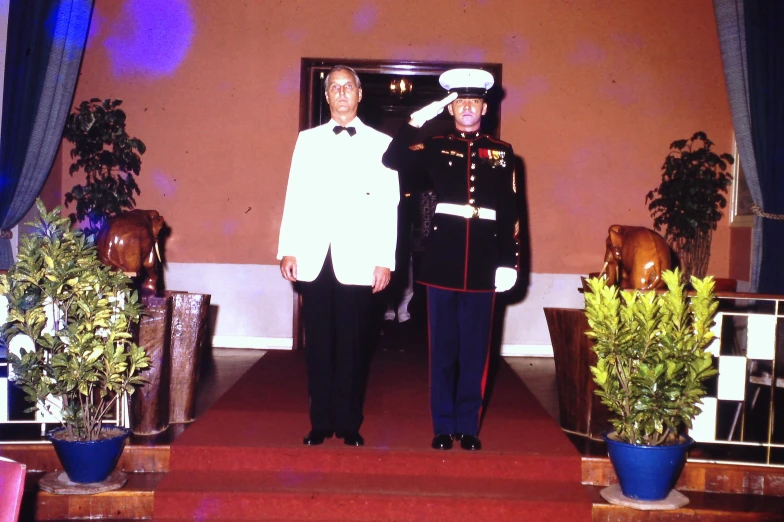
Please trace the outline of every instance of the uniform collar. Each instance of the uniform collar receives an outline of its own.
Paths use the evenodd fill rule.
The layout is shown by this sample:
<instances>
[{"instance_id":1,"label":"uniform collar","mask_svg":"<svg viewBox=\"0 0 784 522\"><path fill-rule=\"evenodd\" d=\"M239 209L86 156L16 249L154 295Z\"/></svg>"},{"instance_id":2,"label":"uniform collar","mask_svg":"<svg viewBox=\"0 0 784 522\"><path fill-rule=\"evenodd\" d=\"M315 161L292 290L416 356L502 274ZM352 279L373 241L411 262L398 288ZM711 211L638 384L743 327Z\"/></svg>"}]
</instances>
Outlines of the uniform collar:
<instances>
[{"instance_id":1,"label":"uniform collar","mask_svg":"<svg viewBox=\"0 0 784 522\"><path fill-rule=\"evenodd\" d=\"M480 131L472 132L465 132L459 131L455 129L452 134L456 137L458 138L465 139L475 139L479 137L481 133Z\"/></svg>"}]
</instances>

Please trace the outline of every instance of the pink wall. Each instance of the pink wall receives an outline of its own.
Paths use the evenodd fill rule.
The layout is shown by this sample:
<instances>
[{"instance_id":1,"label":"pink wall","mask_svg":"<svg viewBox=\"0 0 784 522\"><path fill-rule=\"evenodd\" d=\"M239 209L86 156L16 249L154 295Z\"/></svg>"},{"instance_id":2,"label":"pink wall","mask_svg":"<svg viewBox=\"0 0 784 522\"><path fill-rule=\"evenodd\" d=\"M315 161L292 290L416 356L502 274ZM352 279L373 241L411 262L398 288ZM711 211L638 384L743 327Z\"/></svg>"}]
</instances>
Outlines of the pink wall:
<instances>
[{"instance_id":1,"label":"pink wall","mask_svg":"<svg viewBox=\"0 0 784 522\"><path fill-rule=\"evenodd\" d=\"M341 2L248 0L97 0L93 26L75 101L95 97L123 98L131 133L145 141L138 207L160 209L173 229L167 248L169 262L273 264L290 158L296 136L299 105L299 70L301 57L500 62L507 94L502 106L501 137L512 143L527 165L533 271L553 273L585 273L600 269L607 226L616 223L652 226L643 198L660 182L660 169L671 142L703 129L722 152L731 150L732 131L711 0L660 0L653 2L595 0L567 1L515 0L401 0L394 2L347 0ZM715 235L710 272L726 278L729 268L729 226L725 217ZM62 177L63 193L71 187L67 144L63 148Z\"/></svg>"},{"instance_id":2,"label":"pink wall","mask_svg":"<svg viewBox=\"0 0 784 522\"><path fill-rule=\"evenodd\" d=\"M749 281L751 276L751 255L752 229L749 227L734 227L730 229L730 244L729 273L728 277L740 281Z\"/></svg>"}]
</instances>

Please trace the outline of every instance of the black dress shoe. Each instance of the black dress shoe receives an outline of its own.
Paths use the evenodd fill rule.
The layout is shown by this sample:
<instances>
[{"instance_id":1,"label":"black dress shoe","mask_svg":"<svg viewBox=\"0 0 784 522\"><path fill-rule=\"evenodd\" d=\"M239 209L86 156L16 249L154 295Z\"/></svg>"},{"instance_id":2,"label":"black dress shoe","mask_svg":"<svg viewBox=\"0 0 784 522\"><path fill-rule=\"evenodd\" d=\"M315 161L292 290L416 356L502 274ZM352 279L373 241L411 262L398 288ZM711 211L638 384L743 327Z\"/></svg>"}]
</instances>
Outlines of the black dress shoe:
<instances>
[{"instance_id":1,"label":"black dress shoe","mask_svg":"<svg viewBox=\"0 0 784 522\"><path fill-rule=\"evenodd\" d=\"M442 450L450 450L453 446L453 436L449 434L439 434L434 437L431 446L433 449Z\"/></svg>"},{"instance_id":2,"label":"black dress shoe","mask_svg":"<svg viewBox=\"0 0 784 522\"><path fill-rule=\"evenodd\" d=\"M345 445L354 446L358 447L363 446L365 442L362 436L357 432L346 432L342 433L336 433L337 438L342 438Z\"/></svg>"},{"instance_id":3,"label":"black dress shoe","mask_svg":"<svg viewBox=\"0 0 784 522\"><path fill-rule=\"evenodd\" d=\"M313 446L322 444L324 440L332 437L333 433L328 431L316 430L311 430L308 434L303 440L303 445Z\"/></svg>"},{"instance_id":4,"label":"black dress shoe","mask_svg":"<svg viewBox=\"0 0 784 522\"><path fill-rule=\"evenodd\" d=\"M462 434L459 435L460 445L462 449L475 451L481 449L482 445L480 440L477 436L471 435Z\"/></svg>"}]
</instances>

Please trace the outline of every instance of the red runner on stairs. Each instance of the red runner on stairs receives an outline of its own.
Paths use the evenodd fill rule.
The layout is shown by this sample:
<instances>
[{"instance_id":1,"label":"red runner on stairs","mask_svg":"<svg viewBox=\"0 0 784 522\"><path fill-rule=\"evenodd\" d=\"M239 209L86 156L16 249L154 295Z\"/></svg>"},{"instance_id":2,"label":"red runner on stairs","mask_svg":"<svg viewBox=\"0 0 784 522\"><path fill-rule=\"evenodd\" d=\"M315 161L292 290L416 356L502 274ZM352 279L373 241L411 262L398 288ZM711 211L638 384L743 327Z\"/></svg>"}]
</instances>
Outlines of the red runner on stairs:
<instances>
[{"instance_id":1,"label":"red runner on stairs","mask_svg":"<svg viewBox=\"0 0 784 522\"><path fill-rule=\"evenodd\" d=\"M450 451L431 450L432 429L430 421L426 353L377 352L371 368L362 430L367 445L360 448L347 447L334 438L317 447L302 446L302 439L309 429L304 354L300 352L269 352L171 445L170 471L155 490L155 520L360 520L364 521L479 520L578 521L591 519L591 502L581 483L581 456L508 365L501 359L494 377L494 385L480 434L484 449L471 453L456 447Z\"/></svg>"}]
</instances>

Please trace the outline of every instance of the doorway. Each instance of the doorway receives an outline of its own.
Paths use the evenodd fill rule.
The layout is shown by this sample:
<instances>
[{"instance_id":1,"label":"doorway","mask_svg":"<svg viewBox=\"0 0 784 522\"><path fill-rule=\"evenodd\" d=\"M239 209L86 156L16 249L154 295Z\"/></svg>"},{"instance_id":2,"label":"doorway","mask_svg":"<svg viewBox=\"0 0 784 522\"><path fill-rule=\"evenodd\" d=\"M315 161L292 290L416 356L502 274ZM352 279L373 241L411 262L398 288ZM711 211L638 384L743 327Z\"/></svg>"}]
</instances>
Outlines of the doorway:
<instances>
[{"instance_id":1,"label":"doorway","mask_svg":"<svg viewBox=\"0 0 784 522\"><path fill-rule=\"evenodd\" d=\"M435 62L407 61L358 60L326 58L302 58L301 64L299 131L305 130L328 122L331 116L324 95L324 83L326 75L333 66L340 64L352 67L360 77L363 94L357 116L366 124L393 137L400 127L408 121L411 113L447 95L437 80L443 72L456 68L478 68L486 70L494 76L495 84L488 94L488 114L482 119L483 131L498 138L500 127L500 101L503 96L502 83L502 65L497 63ZM411 323L402 328L383 320L384 303L380 304L379 323L382 336L378 345L387 347L402 343L410 343L415 347L426 346L426 329L424 297L424 287L414 284L414 297L410 304L411 320L399 325ZM295 289L293 307L293 349L302 349L304 345L304 333L301 317L301 300ZM445 111L422 128L422 138L451 130L453 124L449 112ZM426 186L418 186L411 190L404 186L401 192L401 205L414 210L420 205L419 198L426 197ZM399 85L401 80L407 80L407 87L402 93L400 88L392 89L393 84ZM415 266L417 253L413 247Z\"/></svg>"}]
</instances>

